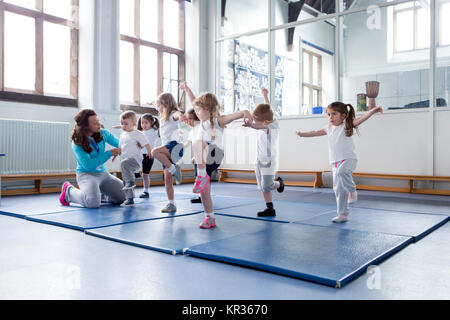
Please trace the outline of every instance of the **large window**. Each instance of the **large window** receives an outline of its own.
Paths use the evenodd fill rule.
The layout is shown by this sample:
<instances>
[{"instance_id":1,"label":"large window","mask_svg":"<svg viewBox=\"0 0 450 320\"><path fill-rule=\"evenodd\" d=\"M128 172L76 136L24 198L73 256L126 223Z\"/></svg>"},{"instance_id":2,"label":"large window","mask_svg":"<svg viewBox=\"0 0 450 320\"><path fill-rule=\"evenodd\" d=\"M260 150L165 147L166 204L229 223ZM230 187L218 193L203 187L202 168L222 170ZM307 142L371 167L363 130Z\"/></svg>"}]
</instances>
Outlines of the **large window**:
<instances>
[{"instance_id":1,"label":"large window","mask_svg":"<svg viewBox=\"0 0 450 320\"><path fill-rule=\"evenodd\" d=\"M429 48L430 36L430 23L429 0L424 0L420 1L414 1L394 6L393 10L394 52L403 52ZM439 22L437 31L438 45L441 47L450 45L450 26L449 22L450 16L450 0L437 0L438 15L437 17Z\"/></svg>"},{"instance_id":2,"label":"large window","mask_svg":"<svg viewBox=\"0 0 450 320\"><path fill-rule=\"evenodd\" d=\"M317 107L322 105L322 59L320 55L308 50L303 49L303 56L302 60L303 72L303 81L302 85L303 99L303 106L308 108L313 107Z\"/></svg>"},{"instance_id":3,"label":"large window","mask_svg":"<svg viewBox=\"0 0 450 320\"><path fill-rule=\"evenodd\" d=\"M37 103L73 106L77 106L78 88L78 0L0 0L0 99L7 100Z\"/></svg>"},{"instance_id":4,"label":"large window","mask_svg":"<svg viewBox=\"0 0 450 320\"><path fill-rule=\"evenodd\" d=\"M178 102L180 99L178 84L185 79L184 70L184 0L120 0L120 97L122 109L145 106L156 99L157 95L163 92L171 92Z\"/></svg>"}]
</instances>

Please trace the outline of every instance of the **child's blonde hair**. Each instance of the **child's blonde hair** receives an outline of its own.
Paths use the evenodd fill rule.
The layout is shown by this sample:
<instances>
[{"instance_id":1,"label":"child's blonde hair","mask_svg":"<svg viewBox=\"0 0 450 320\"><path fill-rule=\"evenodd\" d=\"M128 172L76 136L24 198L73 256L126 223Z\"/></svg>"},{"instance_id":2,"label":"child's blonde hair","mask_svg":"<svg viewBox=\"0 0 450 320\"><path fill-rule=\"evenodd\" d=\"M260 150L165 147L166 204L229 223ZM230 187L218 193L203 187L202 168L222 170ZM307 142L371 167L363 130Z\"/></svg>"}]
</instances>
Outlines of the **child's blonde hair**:
<instances>
[{"instance_id":1,"label":"child's blonde hair","mask_svg":"<svg viewBox=\"0 0 450 320\"><path fill-rule=\"evenodd\" d=\"M177 103L175 99L171 93L161 93L158 97L156 101L157 104L164 106L163 112L160 116L162 121L165 122L169 121L170 117L170 116L174 111L178 111Z\"/></svg>"},{"instance_id":2,"label":"child's blonde hair","mask_svg":"<svg viewBox=\"0 0 450 320\"><path fill-rule=\"evenodd\" d=\"M130 111L126 111L121 114L120 117L121 120L128 119L129 119L134 122L137 122L137 117L135 112L128 110Z\"/></svg>"},{"instance_id":3,"label":"child's blonde hair","mask_svg":"<svg viewBox=\"0 0 450 320\"><path fill-rule=\"evenodd\" d=\"M216 137L214 127L214 118L218 116L219 114L219 108L220 106L217 98L214 94L210 93L203 93L197 98L192 102L193 105L205 110L207 110L210 114L210 126L212 133L212 138L215 139Z\"/></svg>"},{"instance_id":4,"label":"child's blonde hair","mask_svg":"<svg viewBox=\"0 0 450 320\"><path fill-rule=\"evenodd\" d=\"M267 120L268 121L273 121L273 118L274 114L269 104L258 104L254 110L253 113L253 115L257 117L263 121Z\"/></svg>"}]
</instances>

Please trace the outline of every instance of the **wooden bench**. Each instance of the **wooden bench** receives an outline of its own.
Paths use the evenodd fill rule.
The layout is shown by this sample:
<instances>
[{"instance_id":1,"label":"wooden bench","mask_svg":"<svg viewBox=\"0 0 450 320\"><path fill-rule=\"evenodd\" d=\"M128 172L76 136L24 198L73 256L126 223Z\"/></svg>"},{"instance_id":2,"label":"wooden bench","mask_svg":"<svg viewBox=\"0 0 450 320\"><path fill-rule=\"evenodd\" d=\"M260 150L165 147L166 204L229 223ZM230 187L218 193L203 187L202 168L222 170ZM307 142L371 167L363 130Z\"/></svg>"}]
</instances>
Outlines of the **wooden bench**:
<instances>
[{"instance_id":1,"label":"wooden bench","mask_svg":"<svg viewBox=\"0 0 450 320\"><path fill-rule=\"evenodd\" d=\"M408 186L406 187L393 187L385 186L367 185L357 184L357 189L368 190L384 191L395 192L401 192L422 194L445 195L450 195L450 190L432 189L414 188L414 181L433 181L450 182L450 176L440 176L418 175L410 175L390 174L368 173L356 172L352 174L354 177L369 178L379 179L400 180L407 180Z\"/></svg>"},{"instance_id":2,"label":"wooden bench","mask_svg":"<svg viewBox=\"0 0 450 320\"><path fill-rule=\"evenodd\" d=\"M0 177L4 181L34 181L34 188L22 188L7 190L1 190L1 196L16 195L36 194L51 193L56 193L61 191L61 187L43 187L43 180L56 180L76 178L76 172L68 172L66 173L38 174L10 175L4 175ZM164 185L164 181L151 179L150 183L152 187L153 186ZM195 181L195 178L191 178L187 179L182 179L182 183L191 183ZM120 171L108 171L120 178L122 177ZM189 172L193 173L195 169L181 169L182 173L186 173ZM163 170L156 170L151 172L151 174L163 174ZM139 181L136 181L136 186L140 187L143 186L143 182Z\"/></svg>"},{"instance_id":3,"label":"wooden bench","mask_svg":"<svg viewBox=\"0 0 450 320\"><path fill-rule=\"evenodd\" d=\"M288 171L280 170L282 171L277 171L277 175L314 175L314 181L286 181L283 183L287 186L307 186L317 188L323 187L322 173L329 172L325 170L317 171ZM236 169L223 169L219 168L220 173L219 182L243 183L256 184L256 179L232 178L227 175L230 173L243 173L250 174L254 173L254 170Z\"/></svg>"}]
</instances>

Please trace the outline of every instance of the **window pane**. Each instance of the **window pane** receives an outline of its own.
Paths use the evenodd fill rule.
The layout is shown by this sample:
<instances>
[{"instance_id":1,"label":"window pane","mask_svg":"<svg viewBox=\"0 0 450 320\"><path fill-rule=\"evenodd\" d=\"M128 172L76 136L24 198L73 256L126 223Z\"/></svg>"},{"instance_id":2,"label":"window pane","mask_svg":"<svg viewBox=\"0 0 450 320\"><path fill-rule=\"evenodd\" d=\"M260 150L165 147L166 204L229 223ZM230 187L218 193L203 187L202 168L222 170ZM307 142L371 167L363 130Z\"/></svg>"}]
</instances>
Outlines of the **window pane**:
<instances>
[{"instance_id":1,"label":"window pane","mask_svg":"<svg viewBox=\"0 0 450 320\"><path fill-rule=\"evenodd\" d=\"M302 95L300 91L301 86L300 59L298 45L292 50L288 50L286 46L286 37L287 35L285 30L278 30L272 33L275 43L275 52L274 71L275 81L274 106L281 105L280 115L299 115L302 104L300 98Z\"/></svg>"},{"instance_id":2,"label":"window pane","mask_svg":"<svg viewBox=\"0 0 450 320\"><path fill-rule=\"evenodd\" d=\"M171 79L175 79L178 80L178 56L174 54L172 54L171 57Z\"/></svg>"},{"instance_id":3,"label":"window pane","mask_svg":"<svg viewBox=\"0 0 450 320\"><path fill-rule=\"evenodd\" d=\"M164 3L164 27L163 25L164 31L163 30L164 37L164 45L172 47L179 47L179 5L178 1L172 0L165 0Z\"/></svg>"},{"instance_id":4,"label":"window pane","mask_svg":"<svg viewBox=\"0 0 450 320\"><path fill-rule=\"evenodd\" d=\"M71 0L44 0L43 2L44 8L44 12L49 14L67 19L71 19Z\"/></svg>"},{"instance_id":5,"label":"window pane","mask_svg":"<svg viewBox=\"0 0 450 320\"><path fill-rule=\"evenodd\" d=\"M413 49L413 41L414 33L410 31L414 29L414 20L413 11L406 11L404 12L400 12L395 15L396 19L395 24L396 22L396 28L397 32L395 36L396 38L396 51L404 51Z\"/></svg>"},{"instance_id":6,"label":"window pane","mask_svg":"<svg viewBox=\"0 0 450 320\"><path fill-rule=\"evenodd\" d=\"M251 113L257 105L265 101L261 93L261 87L269 88L269 79L268 75L269 69L269 63L267 43L268 33L259 34L245 37L235 40L234 56L235 82L234 92L235 98L235 110L249 110ZM279 112L278 107L273 105L275 112Z\"/></svg>"},{"instance_id":7,"label":"window pane","mask_svg":"<svg viewBox=\"0 0 450 320\"><path fill-rule=\"evenodd\" d=\"M312 106L316 107L319 106L319 91L314 89L313 90L313 99Z\"/></svg>"},{"instance_id":8,"label":"window pane","mask_svg":"<svg viewBox=\"0 0 450 320\"><path fill-rule=\"evenodd\" d=\"M134 0L120 0L120 33L126 35L134 36L135 35L134 30Z\"/></svg>"},{"instance_id":9,"label":"window pane","mask_svg":"<svg viewBox=\"0 0 450 320\"><path fill-rule=\"evenodd\" d=\"M303 69L303 81L307 83L311 82L310 81L310 55L305 52L303 52L303 63L302 61Z\"/></svg>"},{"instance_id":10,"label":"window pane","mask_svg":"<svg viewBox=\"0 0 450 320\"><path fill-rule=\"evenodd\" d=\"M171 74L171 57L170 59L171 54L166 52L164 52L163 55L163 77L169 79Z\"/></svg>"},{"instance_id":11,"label":"window pane","mask_svg":"<svg viewBox=\"0 0 450 320\"><path fill-rule=\"evenodd\" d=\"M305 86L303 88L303 107L306 107L310 106L310 102L309 104L310 98L310 88ZM307 109L305 108L303 108L302 113L303 114L308 114Z\"/></svg>"},{"instance_id":12,"label":"window pane","mask_svg":"<svg viewBox=\"0 0 450 320\"><path fill-rule=\"evenodd\" d=\"M216 89L217 97L221 106L223 106L225 113L229 113L234 111L234 47L235 40L225 40L216 44L216 68L217 72Z\"/></svg>"},{"instance_id":13,"label":"window pane","mask_svg":"<svg viewBox=\"0 0 450 320\"><path fill-rule=\"evenodd\" d=\"M146 40L154 42L158 42L158 0L145 0L140 2L140 38Z\"/></svg>"},{"instance_id":14,"label":"window pane","mask_svg":"<svg viewBox=\"0 0 450 320\"><path fill-rule=\"evenodd\" d=\"M430 32L430 28L429 9L423 8L422 8L417 11L417 48L425 48L429 47L430 37L429 39Z\"/></svg>"},{"instance_id":15,"label":"window pane","mask_svg":"<svg viewBox=\"0 0 450 320\"><path fill-rule=\"evenodd\" d=\"M141 46L140 51L140 95L141 105L147 103L151 102L156 100L157 92L157 49Z\"/></svg>"},{"instance_id":16,"label":"window pane","mask_svg":"<svg viewBox=\"0 0 450 320\"><path fill-rule=\"evenodd\" d=\"M450 2L446 3L441 4L440 12L440 31L439 29L440 35L440 45L442 46L446 45L450 45Z\"/></svg>"},{"instance_id":17,"label":"window pane","mask_svg":"<svg viewBox=\"0 0 450 320\"><path fill-rule=\"evenodd\" d=\"M226 1L216 0L217 16L217 32L219 37L235 34L266 28L268 24L268 1L256 0L227 0L225 10L225 17L222 19L222 2ZM286 6L286 16L287 14L287 4Z\"/></svg>"},{"instance_id":18,"label":"window pane","mask_svg":"<svg viewBox=\"0 0 450 320\"><path fill-rule=\"evenodd\" d=\"M44 43L44 93L50 93L66 95L70 95L70 29L64 26L47 22L44 22L44 37L43 35Z\"/></svg>"},{"instance_id":19,"label":"window pane","mask_svg":"<svg viewBox=\"0 0 450 320\"><path fill-rule=\"evenodd\" d=\"M319 60L317 56L312 56L313 60L313 65L312 63L313 71L312 69L313 75L313 84L315 85L319 85Z\"/></svg>"},{"instance_id":20,"label":"window pane","mask_svg":"<svg viewBox=\"0 0 450 320\"><path fill-rule=\"evenodd\" d=\"M36 3L35 5L36 0L4 0L4 2L6 2L19 6L31 9L35 9L36 7Z\"/></svg>"},{"instance_id":21,"label":"window pane","mask_svg":"<svg viewBox=\"0 0 450 320\"><path fill-rule=\"evenodd\" d=\"M344 15L342 24L346 26L342 47L342 56L344 63L340 75L342 79L342 100L346 103L352 104L359 111L367 110L373 96L376 106L382 106L384 110L420 108L426 106L429 98L429 49L423 49L412 54L401 54L401 59L395 60L386 59L386 53L390 51L389 40L383 41L390 30L387 23L382 23L379 29L372 29L361 27L361 21L366 20L366 12ZM380 9L381 16L389 16L389 7ZM378 82L378 87L368 84L371 80ZM375 46L364 46L365 43L377 44ZM323 106L327 106L326 101L322 101ZM326 91L326 85L322 86ZM420 57L420 64L417 58Z\"/></svg>"},{"instance_id":22,"label":"window pane","mask_svg":"<svg viewBox=\"0 0 450 320\"><path fill-rule=\"evenodd\" d=\"M134 82L134 44L124 41L120 41L120 96L120 100L125 102L134 103L134 88L133 90Z\"/></svg>"},{"instance_id":23,"label":"window pane","mask_svg":"<svg viewBox=\"0 0 450 320\"><path fill-rule=\"evenodd\" d=\"M5 45L4 49L5 59L5 87L30 90L35 90L35 22L33 18L26 17L8 12L5 12L5 32L4 41Z\"/></svg>"}]
</instances>

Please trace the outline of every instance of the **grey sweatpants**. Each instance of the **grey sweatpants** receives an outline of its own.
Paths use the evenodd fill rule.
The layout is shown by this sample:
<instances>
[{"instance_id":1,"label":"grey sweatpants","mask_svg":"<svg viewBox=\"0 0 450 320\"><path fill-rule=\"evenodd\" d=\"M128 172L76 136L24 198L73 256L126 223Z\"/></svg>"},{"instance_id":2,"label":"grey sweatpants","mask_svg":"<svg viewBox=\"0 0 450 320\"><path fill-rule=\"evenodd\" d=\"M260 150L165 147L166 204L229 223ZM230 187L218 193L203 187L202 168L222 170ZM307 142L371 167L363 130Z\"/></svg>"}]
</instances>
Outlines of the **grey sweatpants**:
<instances>
[{"instance_id":1,"label":"grey sweatpants","mask_svg":"<svg viewBox=\"0 0 450 320\"><path fill-rule=\"evenodd\" d=\"M107 172L102 172L100 173L77 173L76 177L79 189L72 187L67 190L66 201L76 203L88 208L98 208L101 203L101 192L105 195L108 202L120 204L125 200L125 194L123 190L123 184L121 180Z\"/></svg>"},{"instance_id":2,"label":"grey sweatpants","mask_svg":"<svg viewBox=\"0 0 450 320\"><path fill-rule=\"evenodd\" d=\"M337 214L349 215L348 204L348 199L349 193L356 190L356 185L353 180L352 175L356 168L357 164L357 159L348 159L332 164L333 182L333 189L335 193L337 205Z\"/></svg>"},{"instance_id":3,"label":"grey sweatpants","mask_svg":"<svg viewBox=\"0 0 450 320\"><path fill-rule=\"evenodd\" d=\"M128 158L121 160L121 169L123 182L125 187L135 186L135 171L139 169L141 166L141 164L137 162L137 160L133 158ZM125 195L127 199L131 199L135 197L134 191L134 187L130 189L124 189Z\"/></svg>"}]
</instances>

